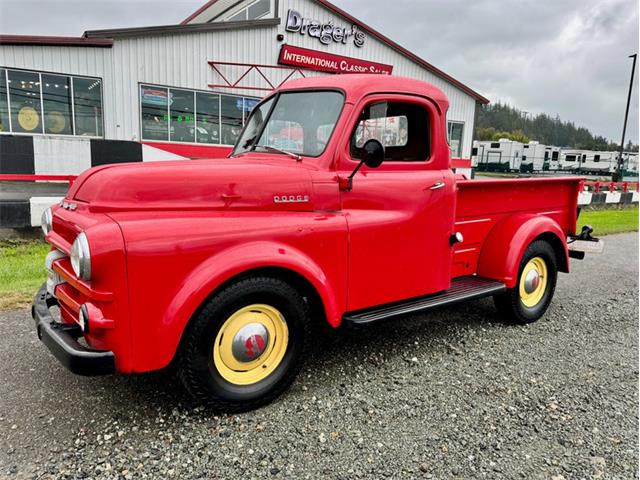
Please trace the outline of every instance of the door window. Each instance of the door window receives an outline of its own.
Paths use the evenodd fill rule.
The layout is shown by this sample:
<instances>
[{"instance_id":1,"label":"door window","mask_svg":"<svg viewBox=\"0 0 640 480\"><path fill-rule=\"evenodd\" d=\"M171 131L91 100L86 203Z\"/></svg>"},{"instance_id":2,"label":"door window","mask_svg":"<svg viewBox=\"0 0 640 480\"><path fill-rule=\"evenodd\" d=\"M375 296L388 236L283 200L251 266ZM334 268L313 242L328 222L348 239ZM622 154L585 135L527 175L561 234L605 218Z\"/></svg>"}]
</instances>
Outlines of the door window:
<instances>
[{"instance_id":1,"label":"door window","mask_svg":"<svg viewBox=\"0 0 640 480\"><path fill-rule=\"evenodd\" d=\"M368 140L376 139L383 145L385 152L385 161L426 161L430 155L429 115L426 109L418 104L397 102L381 102L369 105L364 110L352 135L350 151L353 159L360 159L362 155L362 148Z\"/></svg>"}]
</instances>

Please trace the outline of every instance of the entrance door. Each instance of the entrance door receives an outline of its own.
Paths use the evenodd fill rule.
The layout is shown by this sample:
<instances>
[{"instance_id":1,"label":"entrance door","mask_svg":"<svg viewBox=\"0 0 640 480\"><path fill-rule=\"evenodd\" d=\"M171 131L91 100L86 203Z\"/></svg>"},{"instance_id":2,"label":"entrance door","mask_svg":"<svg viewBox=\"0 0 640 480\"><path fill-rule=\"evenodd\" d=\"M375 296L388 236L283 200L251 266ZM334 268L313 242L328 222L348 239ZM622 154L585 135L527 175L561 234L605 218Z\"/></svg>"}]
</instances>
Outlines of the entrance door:
<instances>
[{"instance_id":1,"label":"entrance door","mask_svg":"<svg viewBox=\"0 0 640 480\"><path fill-rule=\"evenodd\" d=\"M385 96L384 100L373 98L355 112L363 112L354 119L349 148L345 150L340 162L340 176L347 176L358 163L363 143L372 138L380 140L385 149L385 161L376 169L368 169L364 165L353 180L352 191L342 191L342 206L349 227L349 271L348 310L356 310L440 291L449 287L451 272L451 248L448 241L453 224L455 198L453 173L449 168L449 149L445 142L434 141L446 138L441 126L432 121L436 116L435 107L427 100L418 97L398 96Z\"/></svg>"}]
</instances>

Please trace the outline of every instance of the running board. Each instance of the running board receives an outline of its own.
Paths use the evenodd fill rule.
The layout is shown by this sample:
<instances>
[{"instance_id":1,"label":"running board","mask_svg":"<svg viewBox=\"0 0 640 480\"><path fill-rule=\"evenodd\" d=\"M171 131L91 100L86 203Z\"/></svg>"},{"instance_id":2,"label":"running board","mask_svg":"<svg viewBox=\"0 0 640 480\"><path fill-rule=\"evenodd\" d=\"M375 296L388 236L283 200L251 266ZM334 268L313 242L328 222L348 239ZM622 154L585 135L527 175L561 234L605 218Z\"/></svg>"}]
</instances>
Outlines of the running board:
<instances>
[{"instance_id":1,"label":"running board","mask_svg":"<svg viewBox=\"0 0 640 480\"><path fill-rule=\"evenodd\" d=\"M343 323L348 326L366 325L381 320L416 312L421 312L444 306L494 295L505 291L506 287L503 283L476 276L468 276L453 279L449 289L435 294L411 299L406 301L381 306L355 312L346 313L343 318Z\"/></svg>"}]
</instances>

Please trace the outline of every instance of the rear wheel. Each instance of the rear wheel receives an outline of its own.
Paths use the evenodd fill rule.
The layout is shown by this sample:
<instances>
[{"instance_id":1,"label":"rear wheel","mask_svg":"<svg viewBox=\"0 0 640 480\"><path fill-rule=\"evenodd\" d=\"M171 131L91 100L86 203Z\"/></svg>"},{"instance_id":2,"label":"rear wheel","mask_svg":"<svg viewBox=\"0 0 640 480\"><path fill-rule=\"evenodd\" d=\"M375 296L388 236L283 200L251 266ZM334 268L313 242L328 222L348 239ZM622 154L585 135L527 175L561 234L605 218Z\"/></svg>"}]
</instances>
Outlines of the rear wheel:
<instances>
[{"instance_id":1,"label":"rear wheel","mask_svg":"<svg viewBox=\"0 0 640 480\"><path fill-rule=\"evenodd\" d=\"M516 286L499 295L494 296L494 302L498 311L504 319L519 324L526 324L534 322L543 316L550 304L554 294L557 278L557 264L554 249L546 242L542 240L531 242L521 259Z\"/></svg>"},{"instance_id":2,"label":"rear wheel","mask_svg":"<svg viewBox=\"0 0 640 480\"><path fill-rule=\"evenodd\" d=\"M268 403L287 389L300 369L309 338L310 318L309 307L297 290L282 280L269 277L257 277L243 280L229 286L211 298L194 318L185 332L180 355L179 375L186 388L196 399L213 408L229 412L246 411Z\"/></svg>"}]
</instances>

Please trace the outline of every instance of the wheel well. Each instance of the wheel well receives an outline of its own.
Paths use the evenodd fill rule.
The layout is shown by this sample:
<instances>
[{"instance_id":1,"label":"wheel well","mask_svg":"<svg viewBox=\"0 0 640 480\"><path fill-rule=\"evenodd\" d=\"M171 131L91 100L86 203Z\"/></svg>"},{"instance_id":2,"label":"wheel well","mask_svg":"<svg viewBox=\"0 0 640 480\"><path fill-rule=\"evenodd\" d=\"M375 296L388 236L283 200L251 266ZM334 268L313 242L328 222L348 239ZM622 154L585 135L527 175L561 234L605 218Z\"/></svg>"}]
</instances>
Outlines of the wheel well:
<instances>
[{"instance_id":1,"label":"wheel well","mask_svg":"<svg viewBox=\"0 0 640 480\"><path fill-rule=\"evenodd\" d=\"M280 267L263 267L243 272L227 280L213 291L208 298L212 296L220 290L232 284L244 279L251 277L266 276L283 280L299 291L308 303L312 314L313 320L319 323L328 321L322 300L315 287L303 276L295 271Z\"/></svg>"},{"instance_id":2,"label":"wheel well","mask_svg":"<svg viewBox=\"0 0 640 480\"><path fill-rule=\"evenodd\" d=\"M185 333L192 323L194 318L214 295L228 286L241 280L252 277L266 276L283 280L299 291L309 304L312 316L313 322L317 325L323 326L328 324L323 302L319 294L315 288L306 278L294 271L285 268L277 267L264 267L246 271L230 278L214 289L198 307L186 324L183 330L175 353L168 368L174 368L179 359L185 337Z\"/></svg>"},{"instance_id":3,"label":"wheel well","mask_svg":"<svg viewBox=\"0 0 640 480\"><path fill-rule=\"evenodd\" d=\"M566 273L568 272L568 267L567 260L563 243L555 234L550 232L547 232L540 235L533 240L542 240L546 242L553 248L556 258L557 263L558 271Z\"/></svg>"}]
</instances>

